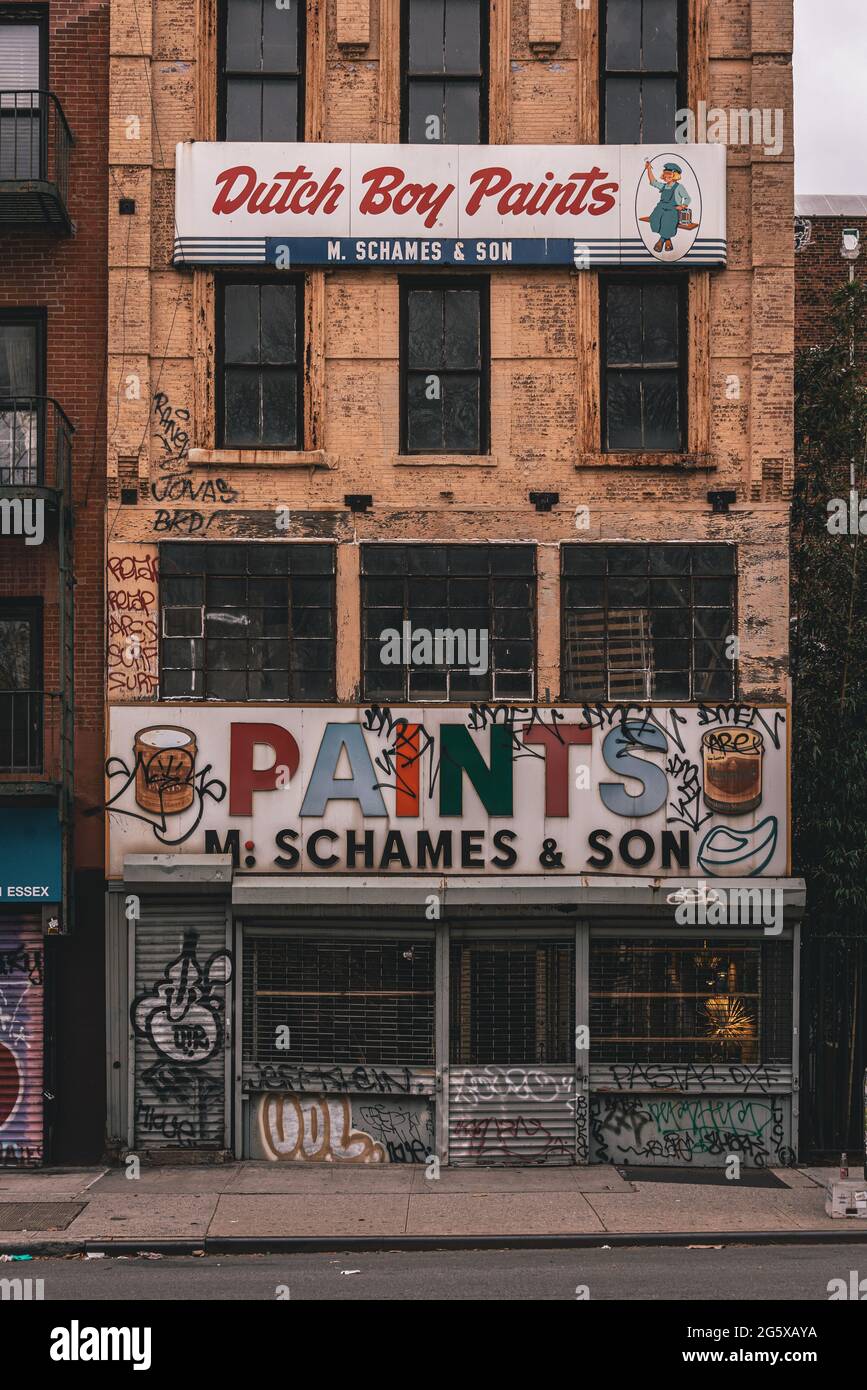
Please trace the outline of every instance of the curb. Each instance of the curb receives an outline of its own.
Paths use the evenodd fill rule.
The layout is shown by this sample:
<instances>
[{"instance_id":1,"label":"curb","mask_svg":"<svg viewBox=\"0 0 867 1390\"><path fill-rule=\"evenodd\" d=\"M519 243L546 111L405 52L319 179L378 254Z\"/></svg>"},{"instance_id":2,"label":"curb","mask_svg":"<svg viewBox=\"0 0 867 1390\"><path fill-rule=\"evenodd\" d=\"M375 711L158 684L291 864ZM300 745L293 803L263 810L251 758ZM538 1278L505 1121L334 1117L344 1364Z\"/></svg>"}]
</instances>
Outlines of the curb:
<instances>
[{"instance_id":1,"label":"curb","mask_svg":"<svg viewBox=\"0 0 867 1390\"><path fill-rule=\"evenodd\" d=\"M480 1235L325 1237L272 1236L268 1237L209 1237L202 1240L128 1240L34 1241L1 1249L4 1254L27 1254L37 1258L93 1254L136 1256L151 1253L167 1256L189 1256L200 1250L207 1256L221 1255L349 1252L366 1253L393 1253L503 1250L547 1250L678 1247L856 1244L867 1240L867 1226L864 1230L814 1231L806 1230L672 1233L594 1233L484 1236Z\"/></svg>"}]
</instances>

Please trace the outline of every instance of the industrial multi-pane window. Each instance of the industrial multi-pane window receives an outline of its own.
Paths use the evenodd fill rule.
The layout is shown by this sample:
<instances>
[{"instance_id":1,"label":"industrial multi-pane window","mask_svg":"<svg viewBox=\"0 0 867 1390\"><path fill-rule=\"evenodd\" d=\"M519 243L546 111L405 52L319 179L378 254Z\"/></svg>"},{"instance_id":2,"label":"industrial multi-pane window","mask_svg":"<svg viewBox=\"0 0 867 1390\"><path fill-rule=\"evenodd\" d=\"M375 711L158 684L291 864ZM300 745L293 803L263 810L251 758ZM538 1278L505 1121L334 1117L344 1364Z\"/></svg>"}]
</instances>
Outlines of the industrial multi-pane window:
<instances>
[{"instance_id":1,"label":"industrial multi-pane window","mask_svg":"<svg viewBox=\"0 0 867 1390\"><path fill-rule=\"evenodd\" d=\"M601 294L602 352L603 447L607 451L679 452L685 447L686 403L687 285L685 279L626 280L614 277L600 277Z\"/></svg>"},{"instance_id":2,"label":"industrial multi-pane window","mask_svg":"<svg viewBox=\"0 0 867 1390\"><path fill-rule=\"evenodd\" d=\"M434 1061L435 950L433 941L410 937L374 940L280 936L272 933L244 937L244 1060L248 1062L379 1065L432 1065ZM281 1030L289 1029L284 1045Z\"/></svg>"},{"instance_id":3,"label":"industrial multi-pane window","mask_svg":"<svg viewBox=\"0 0 867 1390\"><path fill-rule=\"evenodd\" d=\"M489 289L487 280L407 281L401 281L400 359L402 411L402 453L485 453L488 447L489 383Z\"/></svg>"},{"instance_id":4,"label":"industrial multi-pane window","mask_svg":"<svg viewBox=\"0 0 867 1390\"><path fill-rule=\"evenodd\" d=\"M198 543L167 543L160 547L161 655L161 697L234 700L334 699L334 644L335 558L333 546L291 543Z\"/></svg>"},{"instance_id":5,"label":"industrial multi-pane window","mask_svg":"<svg viewBox=\"0 0 867 1390\"><path fill-rule=\"evenodd\" d=\"M526 545L366 545L362 547L362 593L364 692L366 699L445 701L534 698L535 634L535 547Z\"/></svg>"},{"instance_id":6,"label":"industrial multi-pane window","mask_svg":"<svg viewBox=\"0 0 867 1390\"><path fill-rule=\"evenodd\" d=\"M562 547L562 698L577 701L730 700L736 696L736 670L732 637L735 633L735 548L725 545L575 545Z\"/></svg>"},{"instance_id":7,"label":"industrial multi-pane window","mask_svg":"<svg viewBox=\"0 0 867 1390\"><path fill-rule=\"evenodd\" d=\"M450 954L450 1059L453 1064L474 1065L496 1064L571 1063L574 1059L575 964L573 944L539 941L453 941Z\"/></svg>"},{"instance_id":8,"label":"industrial multi-pane window","mask_svg":"<svg viewBox=\"0 0 867 1390\"><path fill-rule=\"evenodd\" d=\"M476 0L405 0L402 9L402 140L412 143L479 144L487 142L487 4Z\"/></svg>"},{"instance_id":9,"label":"industrial multi-pane window","mask_svg":"<svg viewBox=\"0 0 867 1390\"><path fill-rule=\"evenodd\" d=\"M219 444L227 446L297 449L303 444L301 365L303 336L303 283L299 280L247 280L227 279L219 285L218 334L218 393Z\"/></svg>"},{"instance_id":10,"label":"industrial multi-pane window","mask_svg":"<svg viewBox=\"0 0 867 1390\"><path fill-rule=\"evenodd\" d=\"M304 139L303 99L304 0L281 0L280 5L271 0L223 0L221 12L219 127L220 138L229 141L299 141Z\"/></svg>"},{"instance_id":11,"label":"industrial multi-pane window","mask_svg":"<svg viewBox=\"0 0 867 1390\"><path fill-rule=\"evenodd\" d=\"M753 1063L790 1061L792 1041L792 958L790 942L715 942L625 938L592 939L590 950L590 1019L591 1059L597 1063L690 1062Z\"/></svg>"},{"instance_id":12,"label":"industrial multi-pane window","mask_svg":"<svg viewBox=\"0 0 867 1390\"><path fill-rule=\"evenodd\" d=\"M679 0L605 0L603 31L603 129L605 142L613 144L645 144L659 141L670 142L675 136L676 114L681 104L682 5Z\"/></svg>"}]
</instances>

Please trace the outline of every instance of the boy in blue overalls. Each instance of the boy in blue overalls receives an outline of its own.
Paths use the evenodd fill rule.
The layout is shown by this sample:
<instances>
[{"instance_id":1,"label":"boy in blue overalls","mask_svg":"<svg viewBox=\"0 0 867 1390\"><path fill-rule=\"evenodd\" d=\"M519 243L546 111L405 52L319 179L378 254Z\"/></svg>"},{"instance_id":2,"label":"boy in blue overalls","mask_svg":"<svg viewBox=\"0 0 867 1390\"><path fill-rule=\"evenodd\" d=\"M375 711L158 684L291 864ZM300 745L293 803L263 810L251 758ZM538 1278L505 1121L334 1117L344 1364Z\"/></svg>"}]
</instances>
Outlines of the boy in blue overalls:
<instances>
[{"instance_id":1,"label":"boy in blue overalls","mask_svg":"<svg viewBox=\"0 0 867 1390\"><path fill-rule=\"evenodd\" d=\"M660 200L648 219L652 230L656 233L659 239L653 248L654 252L673 250L671 238L677 233L679 225L678 209L682 206L688 206L692 199L679 181L683 170L674 163L665 163L662 175L662 181L655 179L651 163L646 160L645 165L649 181L654 188L660 191Z\"/></svg>"}]
</instances>

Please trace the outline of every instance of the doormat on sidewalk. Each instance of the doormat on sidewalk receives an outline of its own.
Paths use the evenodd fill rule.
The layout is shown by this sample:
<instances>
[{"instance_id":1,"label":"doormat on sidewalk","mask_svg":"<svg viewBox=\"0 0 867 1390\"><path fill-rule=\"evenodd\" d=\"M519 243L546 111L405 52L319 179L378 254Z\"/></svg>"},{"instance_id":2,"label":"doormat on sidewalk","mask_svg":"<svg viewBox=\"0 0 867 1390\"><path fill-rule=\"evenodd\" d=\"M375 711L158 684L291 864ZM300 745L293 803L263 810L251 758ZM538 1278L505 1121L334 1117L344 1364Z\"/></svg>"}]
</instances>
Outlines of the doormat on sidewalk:
<instances>
[{"instance_id":1,"label":"doormat on sidewalk","mask_svg":"<svg viewBox=\"0 0 867 1390\"><path fill-rule=\"evenodd\" d=\"M0 1203L0 1232L39 1231L64 1230L84 1209L86 1203L41 1201L26 1203Z\"/></svg>"},{"instance_id":2,"label":"doormat on sidewalk","mask_svg":"<svg viewBox=\"0 0 867 1390\"><path fill-rule=\"evenodd\" d=\"M708 1185L731 1188L736 1186L756 1188L786 1188L787 1184L773 1173L765 1169L742 1167L739 1179L726 1178L725 1167L670 1167L617 1165L617 1170L625 1179L633 1183L654 1182L687 1185Z\"/></svg>"}]
</instances>

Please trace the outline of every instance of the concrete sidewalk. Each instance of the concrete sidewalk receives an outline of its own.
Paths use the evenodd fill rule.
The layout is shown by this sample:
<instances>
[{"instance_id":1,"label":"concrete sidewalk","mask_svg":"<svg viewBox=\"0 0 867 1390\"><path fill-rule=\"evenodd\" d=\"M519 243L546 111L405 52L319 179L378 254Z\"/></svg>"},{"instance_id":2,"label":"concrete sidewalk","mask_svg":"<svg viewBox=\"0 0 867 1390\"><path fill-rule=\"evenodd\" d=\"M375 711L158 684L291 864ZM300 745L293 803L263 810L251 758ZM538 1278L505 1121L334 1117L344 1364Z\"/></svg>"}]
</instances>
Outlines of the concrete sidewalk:
<instances>
[{"instance_id":1,"label":"concrete sidewalk","mask_svg":"<svg viewBox=\"0 0 867 1390\"><path fill-rule=\"evenodd\" d=\"M285 1247L291 1243L383 1241L389 1246L479 1239L479 1243L544 1240L597 1244L716 1237L739 1239L867 1239L867 1220L828 1218L824 1213L824 1184L837 1176L835 1168L773 1170L784 1186L769 1189L727 1184L642 1181L641 1170L632 1170L628 1179L612 1167L505 1169L443 1169L438 1180L426 1179L424 1167L394 1165L383 1168L244 1162L230 1165L142 1167L140 1178L128 1180L125 1168L28 1171L0 1170L0 1252L47 1253L128 1246L157 1250L165 1242L181 1242L190 1249L229 1250L243 1241L246 1249Z\"/></svg>"}]
</instances>

